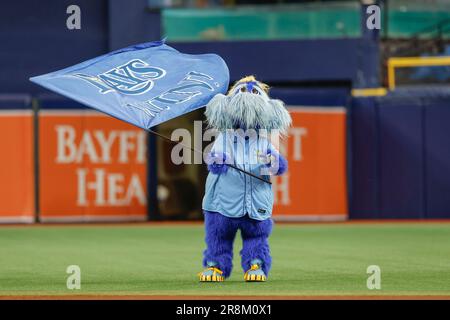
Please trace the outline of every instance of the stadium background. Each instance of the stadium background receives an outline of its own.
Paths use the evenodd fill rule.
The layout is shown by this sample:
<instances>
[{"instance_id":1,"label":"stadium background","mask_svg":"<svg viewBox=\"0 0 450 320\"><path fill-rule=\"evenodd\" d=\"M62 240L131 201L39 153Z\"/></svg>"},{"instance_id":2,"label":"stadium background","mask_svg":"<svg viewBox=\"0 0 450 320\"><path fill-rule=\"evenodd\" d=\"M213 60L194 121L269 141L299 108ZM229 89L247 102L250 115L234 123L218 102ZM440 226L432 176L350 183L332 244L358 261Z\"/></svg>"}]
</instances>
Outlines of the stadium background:
<instances>
[{"instance_id":1,"label":"stadium background","mask_svg":"<svg viewBox=\"0 0 450 320\"><path fill-rule=\"evenodd\" d=\"M53 297L57 295L100 298L146 296L209 298L226 296L351 297L384 296L449 297L450 291L450 200L450 149L448 141L450 134L450 49L450 2L446 0L331 1L81 0L14 0L0 3L0 266L0 297ZM232 81L251 73L272 86L271 94L286 101L295 123L282 147L290 162L289 174L274 180L276 226L270 240L274 263L268 282L253 286L243 281L237 253L231 278L217 286L203 286L196 281L204 245L201 206L206 170L204 164L175 165L170 161L171 145L134 127L52 93L28 81L29 77L47 73L131 44L167 38L168 44L185 53L218 53L229 65ZM202 109L156 127L157 132L170 136L174 128L186 128L197 136L201 131L196 120L204 120ZM381 6L381 31L366 28L367 7L375 3ZM81 30L68 30L66 7L74 4L81 8ZM381 290L372 290L367 286L368 266L379 266L382 273ZM67 284L70 264L81 267L81 290L70 290ZM294 223L290 221L312 221L318 223ZM242 246L236 240L236 254Z\"/></svg>"},{"instance_id":2,"label":"stadium background","mask_svg":"<svg viewBox=\"0 0 450 320\"><path fill-rule=\"evenodd\" d=\"M288 1L281 3L258 1L175 1L164 2L140 0L132 1L5 1L1 9L0 140L2 153L0 201L0 222L67 221L128 221L154 219L201 219L200 206L206 172L203 165L173 165L170 160L170 145L118 121L99 114L74 102L52 94L28 81L28 77L49 72L128 45L167 37L168 44L186 53L216 52L228 62L232 82L245 74L254 74L272 86L272 95L285 101L292 112L294 125L283 148L291 163L289 174L275 180L276 218L280 220L338 220L368 218L450 218L450 203L446 196L450 189L450 175L448 138L449 68L448 59L442 66L416 66L393 69L397 87L386 90L393 82L387 71L388 60L397 57L444 57L449 53L450 5L448 1L391 1L378 3L382 8L382 30L368 30L366 8L375 1ZM185 127L194 133L193 120L203 120L202 110L157 127L159 132L169 136L174 128ZM82 15L81 30L67 30L65 23L68 16L65 9L71 4L78 4Z\"/></svg>"}]
</instances>

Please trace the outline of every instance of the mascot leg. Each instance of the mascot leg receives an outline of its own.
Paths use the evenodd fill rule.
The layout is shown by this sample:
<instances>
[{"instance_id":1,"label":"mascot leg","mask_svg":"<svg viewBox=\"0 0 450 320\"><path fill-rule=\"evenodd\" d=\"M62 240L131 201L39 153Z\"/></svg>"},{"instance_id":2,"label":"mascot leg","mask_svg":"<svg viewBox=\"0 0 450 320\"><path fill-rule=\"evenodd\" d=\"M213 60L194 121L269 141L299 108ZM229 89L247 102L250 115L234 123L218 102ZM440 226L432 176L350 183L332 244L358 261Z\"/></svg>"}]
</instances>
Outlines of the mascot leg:
<instances>
[{"instance_id":1,"label":"mascot leg","mask_svg":"<svg viewBox=\"0 0 450 320\"><path fill-rule=\"evenodd\" d=\"M243 241L243 248L241 252L242 264L242 268L246 271L244 277L245 281L265 281L270 270L271 266L271 256L268 242L268 238L271 232L273 223L272 219L268 219L263 221L260 221L245 217L240 226L241 233Z\"/></svg>"},{"instance_id":2,"label":"mascot leg","mask_svg":"<svg viewBox=\"0 0 450 320\"><path fill-rule=\"evenodd\" d=\"M219 213L206 211L204 211L206 239L205 237L207 247L204 253L203 266L207 268L199 274L200 278L200 281L221 281L230 275L232 269L233 249L233 243L238 227L236 222L231 218L229 218Z\"/></svg>"}]
</instances>

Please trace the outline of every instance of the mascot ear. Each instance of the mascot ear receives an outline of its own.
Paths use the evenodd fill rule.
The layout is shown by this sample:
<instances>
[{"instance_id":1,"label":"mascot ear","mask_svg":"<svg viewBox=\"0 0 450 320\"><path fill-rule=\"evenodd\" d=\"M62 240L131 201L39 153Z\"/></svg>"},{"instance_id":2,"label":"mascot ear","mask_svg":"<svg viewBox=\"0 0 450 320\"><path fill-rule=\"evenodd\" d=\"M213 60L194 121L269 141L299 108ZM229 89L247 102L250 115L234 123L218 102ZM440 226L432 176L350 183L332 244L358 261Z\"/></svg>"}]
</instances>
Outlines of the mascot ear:
<instances>
[{"instance_id":1,"label":"mascot ear","mask_svg":"<svg viewBox=\"0 0 450 320\"><path fill-rule=\"evenodd\" d=\"M269 102L272 107L274 114L274 129L278 129L283 136L287 135L287 131L290 126L291 126L292 122L291 116L290 115L284 104L281 100L275 99L271 99Z\"/></svg>"},{"instance_id":2,"label":"mascot ear","mask_svg":"<svg viewBox=\"0 0 450 320\"><path fill-rule=\"evenodd\" d=\"M212 128L222 129L231 128L230 118L231 118L228 114L227 108L229 100L229 98L222 94L217 94L212 98L206 106L205 114L207 122L209 127Z\"/></svg>"}]
</instances>

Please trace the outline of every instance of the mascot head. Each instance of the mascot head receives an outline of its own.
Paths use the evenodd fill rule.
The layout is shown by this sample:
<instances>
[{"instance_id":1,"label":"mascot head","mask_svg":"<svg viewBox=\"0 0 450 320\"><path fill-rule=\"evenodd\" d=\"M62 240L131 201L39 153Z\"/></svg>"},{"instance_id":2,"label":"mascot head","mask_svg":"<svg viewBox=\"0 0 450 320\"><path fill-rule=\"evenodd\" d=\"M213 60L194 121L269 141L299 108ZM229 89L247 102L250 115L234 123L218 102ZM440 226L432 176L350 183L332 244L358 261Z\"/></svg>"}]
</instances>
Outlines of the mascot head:
<instances>
[{"instance_id":1,"label":"mascot head","mask_svg":"<svg viewBox=\"0 0 450 320\"><path fill-rule=\"evenodd\" d=\"M242 129L246 130L251 129L258 130L263 129L268 131L273 130L278 130L283 135L287 134L287 130L291 124L291 118L282 101L275 99L271 99L268 94L269 89L268 85L258 81L252 76L248 76L241 79L235 83L226 95L218 94L207 104L205 114L209 127L222 131L229 129Z\"/></svg>"}]
</instances>

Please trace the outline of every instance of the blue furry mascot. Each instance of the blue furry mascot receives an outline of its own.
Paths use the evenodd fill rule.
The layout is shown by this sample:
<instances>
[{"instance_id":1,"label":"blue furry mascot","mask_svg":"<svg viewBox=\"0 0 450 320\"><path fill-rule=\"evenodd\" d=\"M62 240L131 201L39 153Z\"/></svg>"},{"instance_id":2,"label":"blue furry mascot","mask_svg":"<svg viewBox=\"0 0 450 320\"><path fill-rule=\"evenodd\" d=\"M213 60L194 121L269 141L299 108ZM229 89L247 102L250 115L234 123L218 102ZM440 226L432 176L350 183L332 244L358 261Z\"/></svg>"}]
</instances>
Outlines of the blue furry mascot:
<instances>
[{"instance_id":1,"label":"blue furry mascot","mask_svg":"<svg viewBox=\"0 0 450 320\"><path fill-rule=\"evenodd\" d=\"M273 138L273 131L284 135L291 124L291 118L282 101L269 98L267 85L258 81L251 75L238 81L230 90L227 95L218 94L207 104L205 113L209 127L217 130L219 134L205 160L208 166L209 173L206 183L203 205L207 247L204 253L203 265L205 269L199 273L200 282L217 282L229 277L232 269L233 244L236 233L240 230L244 248L240 251L245 281L266 281L271 265L271 259L268 238L271 233L273 222L271 218L273 202L272 184L259 180L227 166L228 163L266 179L270 179L270 175L282 175L287 169L287 161L272 144L269 134Z\"/></svg>"}]
</instances>

